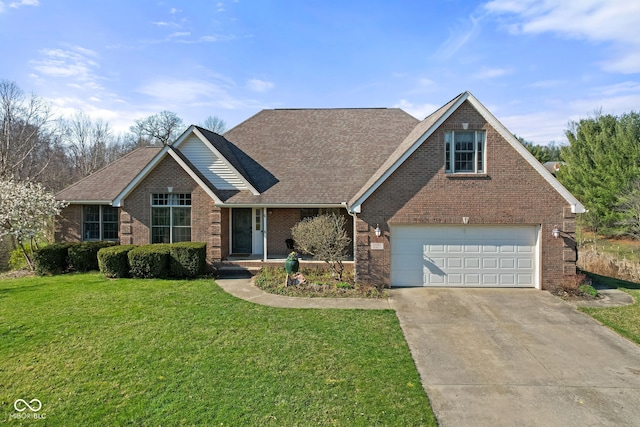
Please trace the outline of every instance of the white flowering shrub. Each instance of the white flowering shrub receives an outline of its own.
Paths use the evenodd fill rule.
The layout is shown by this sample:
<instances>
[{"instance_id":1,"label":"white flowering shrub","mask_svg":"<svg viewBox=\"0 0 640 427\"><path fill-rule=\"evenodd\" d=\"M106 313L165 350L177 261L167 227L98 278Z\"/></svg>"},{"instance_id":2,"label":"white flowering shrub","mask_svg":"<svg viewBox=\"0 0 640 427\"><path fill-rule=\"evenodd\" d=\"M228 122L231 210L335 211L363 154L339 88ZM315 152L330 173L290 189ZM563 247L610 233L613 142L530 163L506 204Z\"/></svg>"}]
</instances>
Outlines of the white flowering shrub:
<instances>
[{"instance_id":1,"label":"white flowering shrub","mask_svg":"<svg viewBox=\"0 0 640 427\"><path fill-rule=\"evenodd\" d=\"M33 241L44 232L49 221L65 207L67 203L56 200L54 195L46 190L39 184L28 182L19 182L11 180L0 180L0 240L8 236L13 237L23 252L29 266L33 268L32 259L25 247L26 242L32 242L31 249L35 249L37 242Z\"/></svg>"}]
</instances>

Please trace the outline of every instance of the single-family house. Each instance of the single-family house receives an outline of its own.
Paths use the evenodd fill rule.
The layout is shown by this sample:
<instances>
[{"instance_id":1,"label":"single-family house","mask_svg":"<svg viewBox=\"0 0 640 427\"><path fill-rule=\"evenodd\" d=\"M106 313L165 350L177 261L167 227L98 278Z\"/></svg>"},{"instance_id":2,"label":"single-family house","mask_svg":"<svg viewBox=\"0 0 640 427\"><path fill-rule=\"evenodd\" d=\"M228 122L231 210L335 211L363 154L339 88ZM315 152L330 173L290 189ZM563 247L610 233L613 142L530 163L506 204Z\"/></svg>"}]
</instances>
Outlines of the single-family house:
<instances>
[{"instance_id":1,"label":"single-family house","mask_svg":"<svg viewBox=\"0 0 640 427\"><path fill-rule=\"evenodd\" d=\"M213 266L235 259L265 263L285 257L290 250L291 228L303 218L328 212L345 216L354 243L350 251L357 280L394 286L549 287L576 272L575 218L585 207L470 93L464 91L421 122L398 108L265 109L222 135L192 125L171 145L138 149L57 194L57 198L70 202L56 222L57 241L117 240L120 244L189 241L206 241L208 263Z\"/></svg>"}]
</instances>

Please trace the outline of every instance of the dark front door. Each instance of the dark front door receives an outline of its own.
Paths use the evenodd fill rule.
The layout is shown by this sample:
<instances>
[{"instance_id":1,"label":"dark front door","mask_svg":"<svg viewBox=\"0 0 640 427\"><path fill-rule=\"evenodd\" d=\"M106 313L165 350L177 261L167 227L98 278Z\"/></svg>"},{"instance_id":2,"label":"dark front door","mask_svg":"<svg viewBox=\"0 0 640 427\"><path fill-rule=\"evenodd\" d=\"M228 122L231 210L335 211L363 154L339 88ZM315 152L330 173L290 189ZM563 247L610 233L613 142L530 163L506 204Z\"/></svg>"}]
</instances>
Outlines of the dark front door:
<instances>
[{"instance_id":1,"label":"dark front door","mask_svg":"<svg viewBox=\"0 0 640 427\"><path fill-rule=\"evenodd\" d=\"M244 253L248 254L252 253L252 208L236 208L232 210L232 253Z\"/></svg>"}]
</instances>

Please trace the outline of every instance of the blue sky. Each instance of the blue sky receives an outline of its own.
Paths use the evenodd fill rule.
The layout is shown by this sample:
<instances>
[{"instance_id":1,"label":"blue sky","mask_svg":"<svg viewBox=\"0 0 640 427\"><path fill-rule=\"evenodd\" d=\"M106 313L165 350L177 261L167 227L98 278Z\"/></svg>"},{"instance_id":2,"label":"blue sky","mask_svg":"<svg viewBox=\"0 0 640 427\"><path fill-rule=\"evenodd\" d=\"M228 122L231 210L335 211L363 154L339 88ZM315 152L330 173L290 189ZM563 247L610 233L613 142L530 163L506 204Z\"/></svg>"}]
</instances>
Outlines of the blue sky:
<instances>
[{"instance_id":1,"label":"blue sky","mask_svg":"<svg viewBox=\"0 0 640 427\"><path fill-rule=\"evenodd\" d=\"M564 132L569 121L592 116L596 110L616 115L640 110L640 2L629 0L525 0L305 1L237 0L223 1L123 0L101 1L73 0L0 0L0 78L15 81L25 92L32 92L50 101L59 115L69 115L78 109L109 122L114 131L127 131L133 120L164 110L176 112L187 124L200 122L210 115L219 116L232 127L265 108L399 107L421 119L463 91L469 90L512 132L538 144L565 141Z\"/></svg>"}]
</instances>

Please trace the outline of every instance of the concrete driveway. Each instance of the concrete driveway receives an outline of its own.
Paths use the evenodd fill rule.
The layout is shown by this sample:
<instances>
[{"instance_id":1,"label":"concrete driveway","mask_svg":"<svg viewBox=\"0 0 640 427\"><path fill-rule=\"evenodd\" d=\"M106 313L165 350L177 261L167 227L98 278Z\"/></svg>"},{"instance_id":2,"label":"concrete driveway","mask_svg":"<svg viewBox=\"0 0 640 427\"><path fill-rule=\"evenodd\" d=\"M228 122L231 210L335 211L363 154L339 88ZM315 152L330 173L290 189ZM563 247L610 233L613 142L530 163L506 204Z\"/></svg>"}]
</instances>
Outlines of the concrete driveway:
<instances>
[{"instance_id":1,"label":"concrete driveway","mask_svg":"<svg viewBox=\"0 0 640 427\"><path fill-rule=\"evenodd\" d=\"M543 291L524 289L441 289L410 288L391 290L391 305L396 311L426 391L441 426L640 426L640 348L578 311L571 305Z\"/></svg>"}]
</instances>

